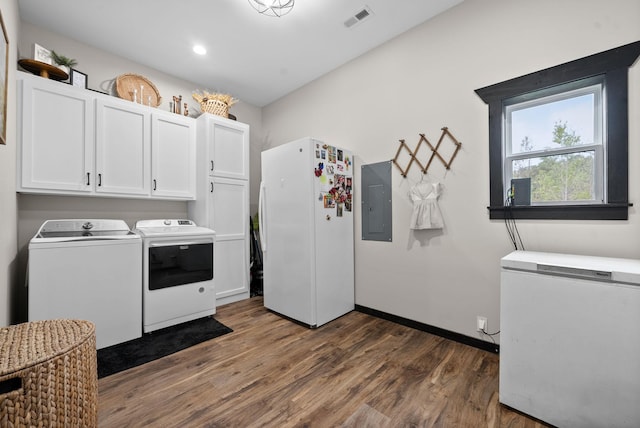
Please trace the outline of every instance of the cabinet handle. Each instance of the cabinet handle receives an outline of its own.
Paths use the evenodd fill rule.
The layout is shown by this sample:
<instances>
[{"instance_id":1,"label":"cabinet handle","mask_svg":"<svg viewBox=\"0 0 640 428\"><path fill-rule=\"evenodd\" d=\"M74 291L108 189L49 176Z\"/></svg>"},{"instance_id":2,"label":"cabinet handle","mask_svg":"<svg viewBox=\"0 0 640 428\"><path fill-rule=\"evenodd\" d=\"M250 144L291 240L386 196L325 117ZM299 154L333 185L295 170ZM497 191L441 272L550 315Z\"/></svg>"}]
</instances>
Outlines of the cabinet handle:
<instances>
[{"instance_id":1,"label":"cabinet handle","mask_svg":"<svg viewBox=\"0 0 640 428\"><path fill-rule=\"evenodd\" d=\"M215 170L214 169L214 161L212 160L210 161L211 165L211 171Z\"/></svg>"},{"instance_id":2,"label":"cabinet handle","mask_svg":"<svg viewBox=\"0 0 640 428\"><path fill-rule=\"evenodd\" d=\"M213 193L214 187L213 183L210 183L210 192Z\"/></svg>"},{"instance_id":3,"label":"cabinet handle","mask_svg":"<svg viewBox=\"0 0 640 428\"><path fill-rule=\"evenodd\" d=\"M153 179L153 189L155 192L157 188L157 184L156 179Z\"/></svg>"},{"instance_id":4,"label":"cabinet handle","mask_svg":"<svg viewBox=\"0 0 640 428\"><path fill-rule=\"evenodd\" d=\"M102 183L101 185L101 173L99 173L98 176L98 187L101 187Z\"/></svg>"},{"instance_id":5,"label":"cabinet handle","mask_svg":"<svg viewBox=\"0 0 640 428\"><path fill-rule=\"evenodd\" d=\"M86 184L87 186L90 185L90 173L88 172L86 173L87 177L87 182Z\"/></svg>"}]
</instances>

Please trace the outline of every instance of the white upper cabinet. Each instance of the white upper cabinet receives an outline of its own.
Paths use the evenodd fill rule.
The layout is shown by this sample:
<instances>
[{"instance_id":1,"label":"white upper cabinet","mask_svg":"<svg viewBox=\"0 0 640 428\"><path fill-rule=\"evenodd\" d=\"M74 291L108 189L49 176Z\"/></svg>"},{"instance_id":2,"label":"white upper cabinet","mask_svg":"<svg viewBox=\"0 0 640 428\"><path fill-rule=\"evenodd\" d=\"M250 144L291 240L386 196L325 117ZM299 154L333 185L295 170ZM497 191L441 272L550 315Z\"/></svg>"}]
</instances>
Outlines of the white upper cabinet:
<instances>
[{"instance_id":1,"label":"white upper cabinet","mask_svg":"<svg viewBox=\"0 0 640 428\"><path fill-rule=\"evenodd\" d=\"M150 164L151 138L150 113L148 108L132 106L130 102L114 99L98 99L96 103L96 192L101 193L140 195L150 195L151 168Z\"/></svg>"},{"instance_id":2,"label":"white upper cabinet","mask_svg":"<svg viewBox=\"0 0 640 428\"><path fill-rule=\"evenodd\" d=\"M93 134L94 130L93 107L93 99L87 92L76 90L67 85L39 78L22 80L18 87L20 101L18 107L19 118L18 139L21 143L18 155L18 190L63 191L69 193L91 193L93 186L94 155Z\"/></svg>"},{"instance_id":3,"label":"white upper cabinet","mask_svg":"<svg viewBox=\"0 0 640 428\"><path fill-rule=\"evenodd\" d=\"M195 192L196 126L193 120L176 114L166 113L164 114L152 114L152 195L158 196L174 197L184 199L195 199Z\"/></svg>"},{"instance_id":4,"label":"white upper cabinet","mask_svg":"<svg viewBox=\"0 0 640 428\"><path fill-rule=\"evenodd\" d=\"M208 145L208 160L209 174L214 176L248 180L249 174L249 125L208 114L204 114L199 119L202 123L199 128L205 133L206 141Z\"/></svg>"},{"instance_id":5,"label":"white upper cabinet","mask_svg":"<svg viewBox=\"0 0 640 428\"><path fill-rule=\"evenodd\" d=\"M82 194L100 196L187 200L195 199L195 177L196 123L194 119L136 104L128 101L27 74L18 72L18 123L17 190L21 192L53 194Z\"/></svg>"}]
</instances>

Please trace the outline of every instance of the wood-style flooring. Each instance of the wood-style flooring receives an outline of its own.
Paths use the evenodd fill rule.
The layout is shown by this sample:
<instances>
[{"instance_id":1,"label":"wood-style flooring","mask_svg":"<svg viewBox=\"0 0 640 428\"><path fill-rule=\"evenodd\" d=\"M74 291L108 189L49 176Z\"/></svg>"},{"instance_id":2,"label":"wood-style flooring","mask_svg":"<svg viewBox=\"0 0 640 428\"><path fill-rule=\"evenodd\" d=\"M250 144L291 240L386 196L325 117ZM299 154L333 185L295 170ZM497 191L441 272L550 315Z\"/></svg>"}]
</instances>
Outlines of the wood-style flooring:
<instances>
[{"instance_id":1,"label":"wood-style flooring","mask_svg":"<svg viewBox=\"0 0 640 428\"><path fill-rule=\"evenodd\" d=\"M313 331L266 310L260 297L219 307L215 318L235 331L228 334L161 359L99 380L99 427L406 427L546 427L542 423L509 409L498 402L498 355L354 311Z\"/></svg>"}]
</instances>

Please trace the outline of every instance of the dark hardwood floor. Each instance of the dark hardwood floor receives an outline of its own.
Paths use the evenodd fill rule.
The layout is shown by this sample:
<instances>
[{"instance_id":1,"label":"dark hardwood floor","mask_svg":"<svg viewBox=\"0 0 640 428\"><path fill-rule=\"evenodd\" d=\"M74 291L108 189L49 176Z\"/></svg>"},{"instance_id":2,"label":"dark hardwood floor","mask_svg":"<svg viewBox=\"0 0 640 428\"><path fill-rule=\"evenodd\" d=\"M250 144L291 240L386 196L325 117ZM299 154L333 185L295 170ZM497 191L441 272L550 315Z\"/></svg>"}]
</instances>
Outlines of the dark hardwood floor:
<instances>
[{"instance_id":1,"label":"dark hardwood floor","mask_svg":"<svg viewBox=\"0 0 640 428\"><path fill-rule=\"evenodd\" d=\"M99 380L99 427L389 427L546 427L541 423L500 405L498 401L498 355L467 346L358 312L352 312L313 331L265 310L261 298L255 298L219 307L215 318L231 328L234 332L153 362Z\"/></svg>"}]
</instances>

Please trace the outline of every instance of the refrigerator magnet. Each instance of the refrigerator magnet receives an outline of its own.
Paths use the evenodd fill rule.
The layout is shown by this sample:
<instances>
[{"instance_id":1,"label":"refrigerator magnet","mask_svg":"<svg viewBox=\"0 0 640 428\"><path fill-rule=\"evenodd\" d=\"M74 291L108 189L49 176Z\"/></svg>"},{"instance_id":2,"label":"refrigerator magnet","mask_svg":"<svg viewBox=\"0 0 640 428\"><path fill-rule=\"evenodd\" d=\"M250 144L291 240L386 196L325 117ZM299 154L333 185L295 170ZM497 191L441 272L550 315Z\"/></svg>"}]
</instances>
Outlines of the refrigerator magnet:
<instances>
[{"instance_id":1,"label":"refrigerator magnet","mask_svg":"<svg viewBox=\"0 0 640 428\"><path fill-rule=\"evenodd\" d=\"M334 208L335 206L335 202L331 194L325 194L323 200L324 198L324 208Z\"/></svg>"}]
</instances>

